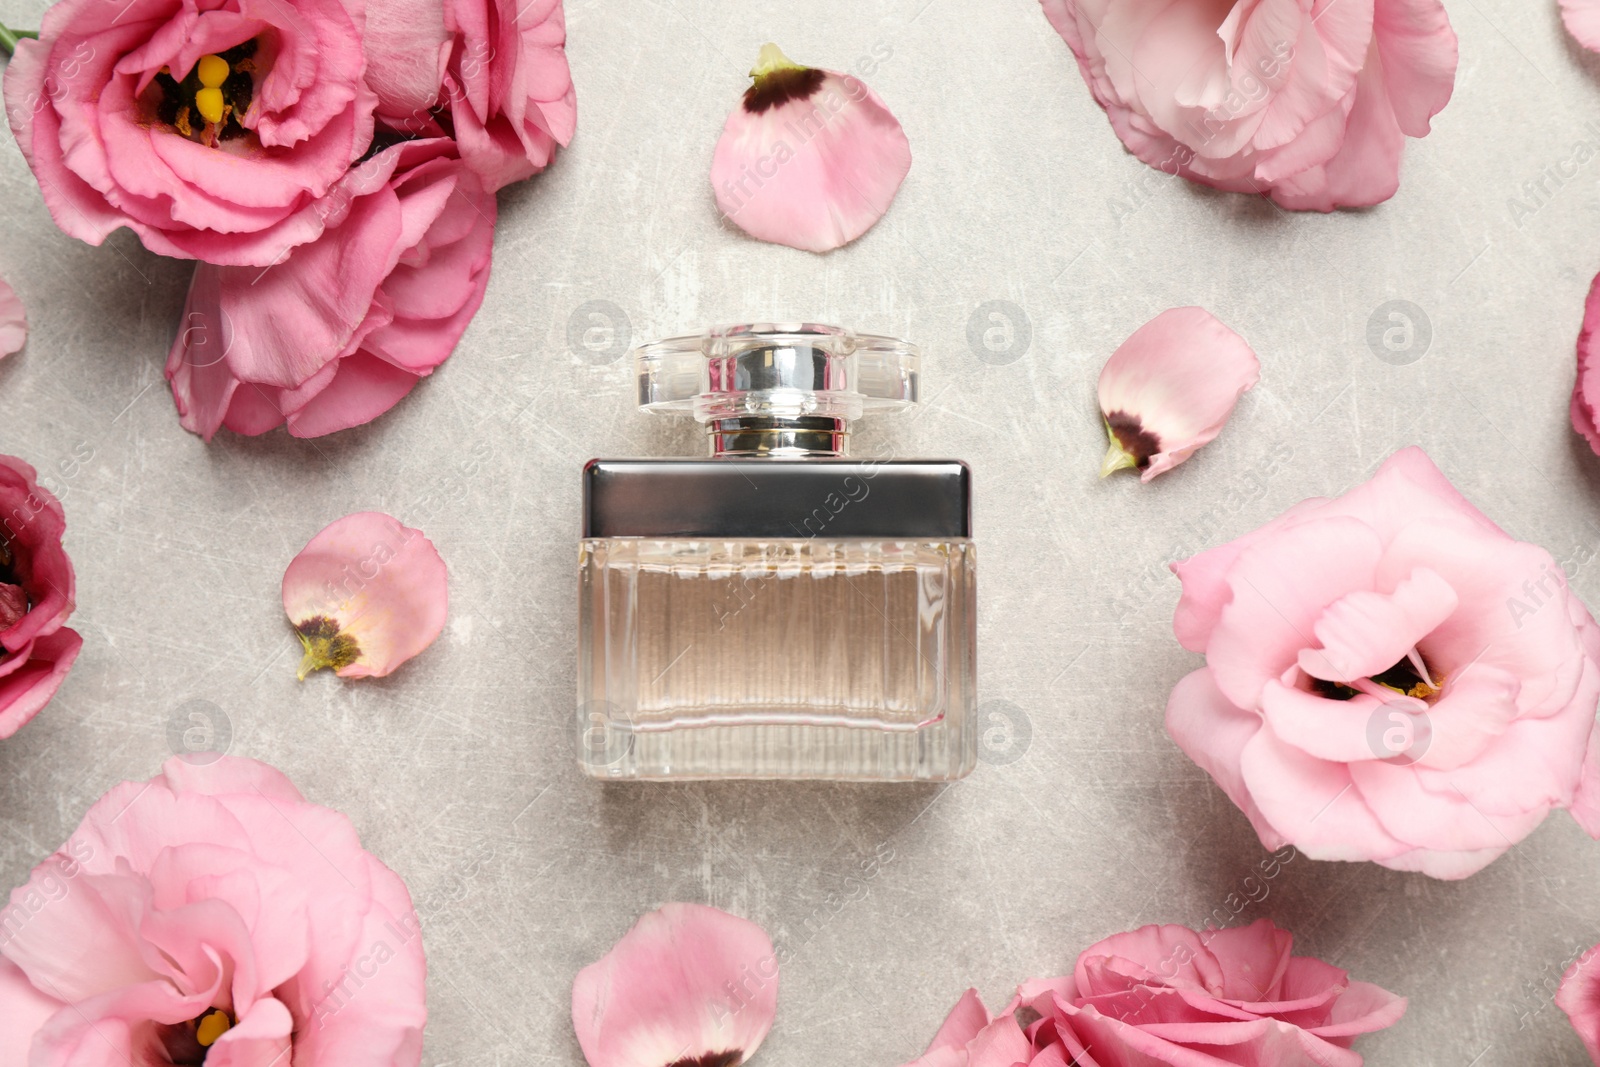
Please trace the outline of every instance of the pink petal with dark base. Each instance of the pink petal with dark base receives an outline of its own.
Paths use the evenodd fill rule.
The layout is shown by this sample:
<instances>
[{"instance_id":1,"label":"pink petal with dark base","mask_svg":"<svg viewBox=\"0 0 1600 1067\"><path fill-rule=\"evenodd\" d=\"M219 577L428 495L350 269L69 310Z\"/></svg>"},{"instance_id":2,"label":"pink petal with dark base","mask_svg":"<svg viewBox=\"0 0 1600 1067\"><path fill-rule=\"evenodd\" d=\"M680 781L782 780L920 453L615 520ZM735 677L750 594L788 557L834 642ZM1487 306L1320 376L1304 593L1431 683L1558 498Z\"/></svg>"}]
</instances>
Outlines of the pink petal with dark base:
<instances>
[{"instance_id":1,"label":"pink petal with dark base","mask_svg":"<svg viewBox=\"0 0 1600 1067\"><path fill-rule=\"evenodd\" d=\"M282 584L283 606L306 650L299 677L328 666L342 677L384 677L429 646L442 631L447 616L448 586L446 567L431 542L417 530L406 527L382 512L361 512L336 521L315 536L287 567Z\"/></svg>"},{"instance_id":2,"label":"pink petal with dark base","mask_svg":"<svg viewBox=\"0 0 1600 1067\"><path fill-rule=\"evenodd\" d=\"M645 915L602 959L580 971L573 985L571 1017L589 1067L735 1067L748 1059L765 1039L774 1019L778 986L778 960L769 936L755 923L700 904L672 903Z\"/></svg>"},{"instance_id":3,"label":"pink petal with dark base","mask_svg":"<svg viewBox=\"0 0 1600 1067\"><path fill-rule=\"evenodd\" d=\"M1202 308L1187 307L1168 310L1135 331L1113 354L1101 372L1097 394L1111 443L1101 471L1102 477L1118 469L1137 468L1146 482L1184 461L1196 450L1216 437L1229 417L1239 396L1254 386L1259 378L1259 361L1244 339Z\"/></svg>"},{"instance_id":4,"label":"pink petal with dark base","mask_svg":"<svg viewBox=\"0 0 1600 1067\"><path fill-rule=\"evenodd\" d=\"M754 82L728 120L713 156L711 179L718 206L728 219L755 238L814 252L827 252L861 236L886 213L911 165L911 151L903 129L880 98L855 76L796 65L769 43L751 74Z\"/></svg>"}]
</instances>

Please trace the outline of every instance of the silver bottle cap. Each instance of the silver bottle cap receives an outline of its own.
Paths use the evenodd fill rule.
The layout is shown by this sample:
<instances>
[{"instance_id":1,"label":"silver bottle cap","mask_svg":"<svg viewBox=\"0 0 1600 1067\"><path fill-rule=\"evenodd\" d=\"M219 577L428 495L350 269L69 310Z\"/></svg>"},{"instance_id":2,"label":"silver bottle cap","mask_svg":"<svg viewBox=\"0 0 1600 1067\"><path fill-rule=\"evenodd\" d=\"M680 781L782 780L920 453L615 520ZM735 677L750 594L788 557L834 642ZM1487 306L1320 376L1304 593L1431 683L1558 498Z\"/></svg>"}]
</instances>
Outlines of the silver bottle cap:
<instances>
[{"instance_id":1,"label":"silver bottle cap","mask_svg":"<svg viewBox=\"0 0 1600 1067\"><path fill-rule=\"evenodd\" d=\"M642 345L634 350L640 406L648 412L692 416L706 426L714 456L788 458L845 454L850 422L865 413L905 410L917 402L920 354L916 346L902 340L809 323L759 323L717 327L700 334L677 337Z\"/></svg>"}]
</instances>

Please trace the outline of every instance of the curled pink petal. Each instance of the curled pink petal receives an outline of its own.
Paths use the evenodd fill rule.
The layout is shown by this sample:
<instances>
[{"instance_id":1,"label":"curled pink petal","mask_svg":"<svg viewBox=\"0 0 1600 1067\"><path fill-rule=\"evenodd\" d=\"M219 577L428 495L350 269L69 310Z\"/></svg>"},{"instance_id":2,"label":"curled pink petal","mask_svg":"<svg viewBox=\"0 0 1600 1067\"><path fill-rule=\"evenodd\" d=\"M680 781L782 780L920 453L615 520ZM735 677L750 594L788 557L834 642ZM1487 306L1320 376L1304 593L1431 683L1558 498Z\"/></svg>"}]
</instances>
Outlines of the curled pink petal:
<instances>
[{"instance_id":1,"label":"curled pink petal","mask_svg":"<svg viewBox=\"0 0 1600 1067\"><path fill-rule=\"evenodd\" d=\"M1594 1063L1600 1066L1600 945L1582 953L1565 973L1554 1001L1568 1016Z\"/></svg>"},{"instance_id":2,"label":"curled pink petal","mask_svg":"<svg viewBox=\"0 0 1600 1067\"><path fill-rule=\"evenodd\" d=\"M179 331L169 352L166 372L183 426L209 440L221 426L242 434L260 434L283 424L292 436L315 437L367 423L391 408L450 355L482 301L490 270L496 202L448 138L432 138L393 145L350 171L324 205L329 212L323 233L268 269L197 265Z\"/></svg>"},{"instance_id":3,"label":"curled pink petal","mask_svg":"<svg viewBox=\"0 0 1600 1067\"><path fill-rule=\"evenodd\" d=\"M855 76L801 66L787 59L775 44L766 44L751 75L754 83L727 121L714 155L710 176L718 206L731 221L755 238L815 252L826 252L861 237L887 211L911 165L910 145L901 127L880 98Z\"/></svg>"},{"instance_id":4,"label":"curled pink petal","mask_svg":"<svg viewBox=\"0 0 1600 1067\"><path fill-rule=\"evenodd\" d=\"M1098 389L1099 404L1111 443L1101 470L1102 477L1122 468L1138 468L1145 482L1186 460L1193 452L1217 436L1240 396L1259 380L1259 361L1245 340L1201 307L1170 308L1138 329L1113 353L1100 374Z\"/></svg>"},{"instance_id":5,"label":"curled pink petal","mask_svg":"<svg viewBox=\"0 0 1600 1067\"><path fill-rule=\"evenodd\" d=\"M340 677L384 677L429 646L442 631L447 615L448 585L446 568L435 547L423 534L380 512L361 512L335 521L315 536L287 567L282 584L283 606L306 651L298 673L303 680L310 671L331 666Z\"/></svg>"},{"instance_id":6,"label":"curled pink petal","mask_svg":"<svg viewBox=\"0 0 1600 1067\"><path fill-rule=\"evenodd\" d=\"M671 903L645 915L602 959L578 972L572 991L572 1017L577 1037L590 1067L666 1067L677 1064L733 1067L746 1061L765 1039L773 1023L778 987L778 959L769 937L757 924L704 905Z\"/></svg>"},{"instance_id":7,"label":"curled pink petal","mask_svg":"<svg viewBox=\"0 0 1600 1067\"><path fill-rule=\"evenodd\" d=\"M565 52L566 26L562 0L444 0L444 22L451 36L444 85L451 120L462 157L490 192L544 170L558 147L569 144L577 127L575 93Z\"/></svg>"},{"instance_id":8,"label":"curled pink petal","mask_svg":"<svg viewBox=\"0 0 1600 1067\"><path fill-rule=\"evenodd\" d=\"M27 335L27 323L25 309L20 299L13 290L4 280L0 278L0 358L20 351L25 343Z\"/></svg>"}]
</instances>

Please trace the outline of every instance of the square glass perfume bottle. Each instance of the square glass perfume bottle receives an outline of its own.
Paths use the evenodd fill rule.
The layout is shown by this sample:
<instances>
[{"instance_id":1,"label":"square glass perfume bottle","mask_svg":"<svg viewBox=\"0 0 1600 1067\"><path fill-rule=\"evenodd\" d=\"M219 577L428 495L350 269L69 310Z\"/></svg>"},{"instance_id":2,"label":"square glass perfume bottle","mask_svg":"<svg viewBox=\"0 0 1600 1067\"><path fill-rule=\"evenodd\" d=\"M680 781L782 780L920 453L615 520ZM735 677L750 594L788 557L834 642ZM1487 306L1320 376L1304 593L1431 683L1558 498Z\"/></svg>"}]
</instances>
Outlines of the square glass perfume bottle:
<instances>
[{"instance_id":1,"label":"square glass perfume bottle","mask_svg":"<svg viewBox=\"0 0 1600 1067\"><path fill-rule=\"evenodd\" d=\"M730 326L642 346L634 351L641 408L649 412L692 416L707 428L710 458L592 460L584 470L584 529L580 553L579 756L585 772L606 779L821 778L875 781L956 779L975 766L975 559L970 526L970 470L958 460L856 459L848 455L849 425L865 413L908 409L918 400L919 352L907 342L811 324Z\"/></svg>"}]
</instances>

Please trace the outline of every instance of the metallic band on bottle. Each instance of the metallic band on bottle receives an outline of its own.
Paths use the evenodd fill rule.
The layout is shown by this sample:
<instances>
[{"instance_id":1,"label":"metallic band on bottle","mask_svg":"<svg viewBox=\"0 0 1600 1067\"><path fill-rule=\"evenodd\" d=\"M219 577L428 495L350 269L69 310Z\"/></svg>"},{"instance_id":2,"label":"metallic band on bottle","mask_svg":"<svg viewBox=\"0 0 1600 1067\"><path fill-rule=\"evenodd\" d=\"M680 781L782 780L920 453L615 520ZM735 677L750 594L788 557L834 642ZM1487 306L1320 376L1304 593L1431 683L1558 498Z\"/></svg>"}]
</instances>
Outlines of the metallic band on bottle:
<instances>
[{"instance_id":1,"label":"metallic band on bottle","mask_svg":"<svg viewBox=\"0 0 1600 1067\"><path fill-rule=\"evenodd\" d=\"M846 419L820 416L788 416L765 415L722 418L706 423L711 457L803 458L810 457L842 457L848 453L848 423Z\"/></svg>"}]
</instances>

